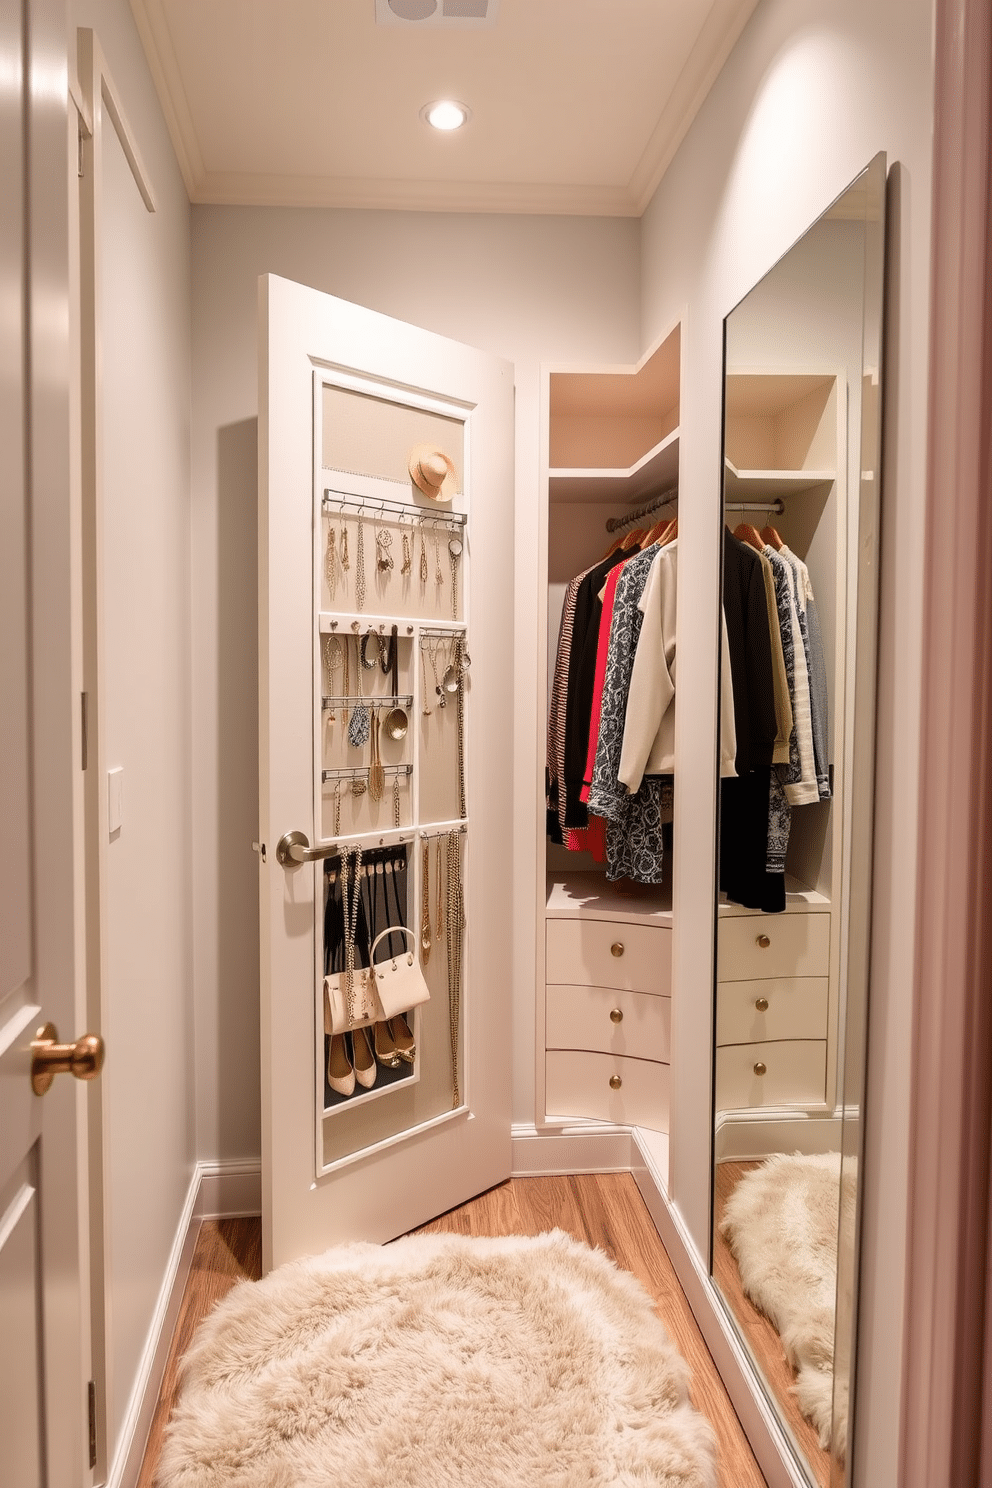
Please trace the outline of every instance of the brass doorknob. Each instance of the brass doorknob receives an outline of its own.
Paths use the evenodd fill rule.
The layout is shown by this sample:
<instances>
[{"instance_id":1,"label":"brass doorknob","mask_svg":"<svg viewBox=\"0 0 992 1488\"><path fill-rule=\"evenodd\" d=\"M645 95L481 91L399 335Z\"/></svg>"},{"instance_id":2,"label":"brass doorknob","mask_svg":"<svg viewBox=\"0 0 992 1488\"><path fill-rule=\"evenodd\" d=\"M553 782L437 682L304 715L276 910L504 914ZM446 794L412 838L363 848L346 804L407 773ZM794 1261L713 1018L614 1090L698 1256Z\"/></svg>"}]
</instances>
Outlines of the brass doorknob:
<instances>
[{"instance_id":1,"label":"brass doorknob","mask_svg":"<svg viewBox=\"0 0 992 1488\"><path fill-rule=\"evenodd\" d=\"M75 1078L87 1080L97 1077L103 1067L105 1052L104 1042L99 1035L85 1034L72 1044L59 1044L56 1026L49 1022L40 1027L32 1041L31 1084L35 1094L44 1095L50 1088L56 1074L70 1072Z\"/></svg>"},{"instance_id":2,"label":"brass doorknob","mask_svg":"<svg viewBox=\"0 0 992 1488\"><path fill-rule=\"evenodd\" d=\"M623 1011L618 1008L612 1008L609 1015L611 1020L614 1024L620 1024L623 1020Z\"/></svg>"},{"instance_id":3,"label":"brass doorknob","mask_svg":"<svg viewBox=\"0 0 992 1488\"><path fill-rule=\"evenodd\" d=\"M622 1085L622 1080L621 1076L615 1074L610 1077L609 1084L611 1089L615 1091L620 1089Z\"/></svg>"}]
</instances>

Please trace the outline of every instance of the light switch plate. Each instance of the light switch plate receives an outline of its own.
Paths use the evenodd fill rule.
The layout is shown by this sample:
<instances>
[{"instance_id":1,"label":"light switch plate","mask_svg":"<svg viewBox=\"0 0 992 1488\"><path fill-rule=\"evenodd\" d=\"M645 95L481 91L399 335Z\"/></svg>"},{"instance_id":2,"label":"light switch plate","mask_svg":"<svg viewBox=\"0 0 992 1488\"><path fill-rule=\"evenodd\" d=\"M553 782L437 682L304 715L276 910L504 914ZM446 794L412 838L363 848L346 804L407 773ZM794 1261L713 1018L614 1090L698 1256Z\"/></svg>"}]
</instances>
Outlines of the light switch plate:
<instances>
[{"instance_id":1,"label":"light switch plate","mask_svg":"<svg viewBox=\"0 0 992 1488\"><path fill-rule=\"evenodd\" d=\"M489 27L496 25L499 0L375 0L375 23L382 26L439 26L472 28Z\"/></svg>"},{"instance_id":2,"label":"light switch plate","mask_svg":"<svg viewBox=\"0 0 992 1488\"><path fill-rule=\"evenodd\" d=\"M108 771L108 828L109 834L112 838L122 828L123 804L123 767L117 767Z\"/></svg>"}]
</instances>

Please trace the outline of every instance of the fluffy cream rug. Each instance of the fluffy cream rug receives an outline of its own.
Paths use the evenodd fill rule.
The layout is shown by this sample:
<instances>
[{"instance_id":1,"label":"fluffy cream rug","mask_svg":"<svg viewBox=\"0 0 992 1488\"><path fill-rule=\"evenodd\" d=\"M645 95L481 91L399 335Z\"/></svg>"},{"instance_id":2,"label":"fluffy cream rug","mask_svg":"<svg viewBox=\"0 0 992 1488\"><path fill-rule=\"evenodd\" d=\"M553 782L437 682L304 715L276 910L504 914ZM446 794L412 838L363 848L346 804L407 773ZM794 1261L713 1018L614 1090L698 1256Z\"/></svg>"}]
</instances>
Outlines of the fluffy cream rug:
<instances>
[{"instance_id":1,"label":"fluffy cream rug","mask_svg":"<svg viewBox=\"0 0 992 1488\"><path fill-rule=\"evenodd\" d=\"M717 1488L713 1430L688 1402L688 1368L672 1346L643 1287L603 1255L557 1231L534 1238L471 1239L453 1235L404 1238L385 1247L357 1243L284 1266L257 1283L240 1283L203 1323L184 1361L183 1393L167 1434L156 1481L165 1488L545 1488Z\"/></svg>"},{"instance_id":2,"label":"fluffy cream rug","mask_svg":"<svg viewBox=\"0 0 992 1488\"><path fill-rule=\"evenodd\" d=\"M837 1295L838 1241L853 1248L856 1180L853 1171L845 1171L841 1205L841 1166L838 1152L818 1155L776 1154L742 1177L727 1202L720 1228L735 1255L745 1292L774 1325L797 1377L794 1390L800 1409L818 1430L821 1444L844 1458L847 1445L849 1360L838 1357L836 1402L834 1398L834 1330Z\"/></svg>"}]
</instances>

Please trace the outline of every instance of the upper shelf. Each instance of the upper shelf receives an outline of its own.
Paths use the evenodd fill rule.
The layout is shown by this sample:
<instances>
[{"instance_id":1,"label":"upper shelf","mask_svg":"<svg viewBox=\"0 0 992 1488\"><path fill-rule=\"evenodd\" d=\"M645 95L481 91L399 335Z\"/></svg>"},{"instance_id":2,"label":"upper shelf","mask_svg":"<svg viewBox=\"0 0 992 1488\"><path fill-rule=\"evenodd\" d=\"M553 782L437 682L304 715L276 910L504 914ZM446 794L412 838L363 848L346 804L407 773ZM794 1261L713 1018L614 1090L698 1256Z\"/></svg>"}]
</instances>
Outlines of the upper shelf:
<instances>
[{"instance_id":1,"label":"upper shelf","mask_svg":"<svg viewBox=\"0 0 992 1488\"><path fill-rule=\"evenodd\" d=\"M549 497L552 502L598 501L605 502L635 502L677 482L679 463L679 431L677 427L650 449L632 466L625 468L586 467L582 468L552 468L549 472Z\"/></svg>"},{"instance_id":2,"label":"upper shelf","mask_svg":"<svg viewBox=\"0 0 992 1488\"><path fill-rule=\"evenodd\" d=\"M549 460L551 501L636 501L677 480L680 385L680 326L676 326L638 365L587 372L569 371L551 372L549 388Z\"/></svg>"},{"instance_id":3,"label":"upper shelf","mask_svg":"<svg viewBox=\"0 0 992 1488\"><path fill-rule=\"evenodd\" d=\"M812 489L816 485L833 482L836 477L836 470L737 469L728 458L725 462L725 499L732 502L736 500L751 501L764 495L774 496L795 494Z\"/></svg>"},{"instance_id":4,"label":"upper shelf","mask_svg":"<svg viewBox=\"0 0 992 1488\"><path fill-rule=\"evenodd\" d=\"M835 480L838 444L838 377L833 374L729 371L726 379L725 486L726 496L787 495Z\"/></svg>"}]
</instances>

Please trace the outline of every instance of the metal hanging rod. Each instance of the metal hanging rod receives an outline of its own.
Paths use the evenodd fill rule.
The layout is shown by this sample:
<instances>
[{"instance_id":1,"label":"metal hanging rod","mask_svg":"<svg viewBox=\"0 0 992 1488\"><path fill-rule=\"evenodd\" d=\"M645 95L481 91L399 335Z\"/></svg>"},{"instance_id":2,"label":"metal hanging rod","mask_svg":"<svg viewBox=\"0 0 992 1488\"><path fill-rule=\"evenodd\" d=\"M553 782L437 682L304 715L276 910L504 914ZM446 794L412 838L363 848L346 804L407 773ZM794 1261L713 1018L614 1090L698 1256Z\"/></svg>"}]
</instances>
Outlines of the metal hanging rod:
<instances>
[{"instance_id":1,"label":"metal hanging rod","mask_svg":"<svg viewBox=\"0 0 992 1488\"><path fill-rule=\"evenodd\" d=\"M676 504L678 500L678 486L674 485L656 494L650 501L622 516L608 518L606 522L606 530L610 533L631 525L645 516L649 515L665 506Z\"/></svg>"},{"instance_id":2,"label":"metal hanging rod","mask_svg":"<svg viewBox=\"0 0 992 1488\"><path fill-rule=\"evenodd\" d=\"M468 829L468 822L462 822L446 827L419 828L418 833L421 839L428 839L446 836L456 833L465 834Z\"/></svg>"},{"instance_id":3,"label":"metal hanging rod","mask_svg":"<svg viewBox=\"0 0 992 1488\"><path fill-rule=\"evenodd\" d=\"M359 697L355 695L323 695L322 700L322 708L342 707L352 704L359 704L379 712L382 708L412 707L413 701L412 695L407 695L368 697Z\"/></svg>"},{"instance_id":4,"label":"metal hanging rod","mask_svg":"<svg viewBox=\"0 0 992 1488\"><path fill-rule=\"evenodd\" d=\"M421 624L421 647L426 640L436 637L466 637L466 627L444 627Z\"/></svg>"},{"instance_id":5,"label":"metal hanging rod","mask_svg":"<svg viewBox=\"0 0 992 1488\"><path fill-rule=\"evenodd\" d=\"M767 502L724 502L725 510L730 510L742 512L763 512L782 516L785 510L785 505L781 498L777 497Z\"/></svg>"},{"instance_id":6,"label":"metal hanging rod","mask_svg":"<svg viewBox=\"0 0 992 1488\"><path fill-rule=\"evenodd\" d=\"M467 522L467 514L450 511L432 511L412 506L408 503L382 498L365 497L324 487L323 505L326 510L347 509L374 517L377 512L395 514L402 520L407 519L414 525L442 525L450 527L463 527Z\"/></svg>"},{"instance_id":7,"label":"metal hanging rod","mask_svg":"<svg viewBox=\"0 0 992 1488\"><path fill-rule=\"evenodd\" d=\"M354 779L368 776L368 766L359 767L326 769L322 771L321 777L323 782L340 779ZM413 768L411 764L403 765L385 765L381 767L385 775L411 776Z\"/></svg>"}]
</instances>

